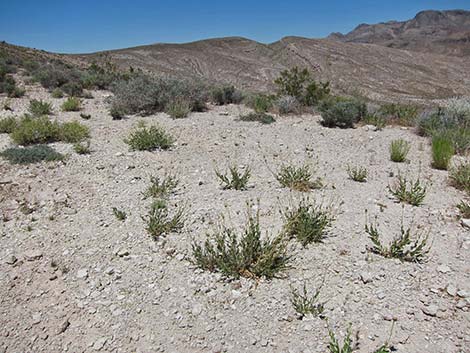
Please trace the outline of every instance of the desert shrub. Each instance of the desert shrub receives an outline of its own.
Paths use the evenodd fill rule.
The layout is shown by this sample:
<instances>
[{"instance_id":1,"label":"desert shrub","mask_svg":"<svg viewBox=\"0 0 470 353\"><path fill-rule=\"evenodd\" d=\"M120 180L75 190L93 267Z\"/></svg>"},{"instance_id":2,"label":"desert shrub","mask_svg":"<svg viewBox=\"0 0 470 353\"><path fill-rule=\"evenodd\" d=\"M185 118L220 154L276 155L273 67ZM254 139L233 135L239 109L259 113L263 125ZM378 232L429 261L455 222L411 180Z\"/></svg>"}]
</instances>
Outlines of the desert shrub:
<instances>
[{"instance_id":1,"label":"desert shrub","mask_svg":"<svg viewBox=\"0 0 470 353\"><path fill-rule=\"evenodd\" d=\"M81 108L81 102L79 98L73 97L69 97L64 103L63 101L62 107L61 105L62 110L67 112L72 111L79 111Z\"/></svg>"},{"instance_id":2,"label":"desert shrub","mask_svg":"<svg viewBox=\"0 0 470 353\"><path fill-rule=\"evenodd\" d=\"M12 117L7 117L0 119L0 133L10 133L16 128L18 123L17 122L16 118L11 116Z\"/></svg>"},{"instance_id":3,"label":"desert shrub","mask_svg":"<svg viewBox=\"0 0 470 353\"><path fill-rule=\"evenodd\" d=\"M150 176L150 185L143 194L146 199L148 197L164 199L168 197L170 194L174 193L179 183L179 181L176 176L170 174L166 174L163 178L156 176Z\"/></svg>"},{"instance_id":4,"label":"desert shrub","mask_svg":"<svg viewBox=\"0 0 470 353\"><path fill-rule=\"evenodd\" d=\"M283 229L287 237L296 239L305 247L314 242L320 242L325 238L326 229L330 226L334 219L330 209L312 203L307 199L303 199L297 207L287 208L282 214L285 221Z\"/></svg>"},{"instance_id":5,"label":"desert shrub","mask_svg":"<svg viewBox=\"0 0 470 353\"><path fill-rule=\"evenodd\" d=\"M416 128L417 126L417 133L422 136L430 136L437 131L444 129L451 128L455 126L455 121L451 115L444 110L440 108L436 110L426 111L422 113L417 121Z\"/></svg>"},{"instance_id":6,"label":"desert shrub","mask_svg":"<svg viewBox=\"0 0 470 353\"><path fill-rule=\"evenodd\" d=\"M61 86L61 90L66 94L71 97L81 97L83 93L83 88L81 84L76 82L68 82Z\"/></svg>"},{"instance_id":7,"label":"desert shrub","mask_svg":"<svg viewBox=\"0 0 470 353\"><path fill-rule=\"evenodd\" d=\"M132 150L136 150L140 151L145 150L150 151L158 149L164 150L168 149L172 146L174 142L174 138L170 135L162 128L157 125L155 125L148 127L144 124L139 124L139 126L133 131L125 141L129 145Z\"/></svg>"},{"instance_id":8,"label":"desert shrub","mask_svg":"<svg viewBox=\"0 0 470 353\"><path fill-rule=\"evenodd\" d=\"M21 145L42 144L60 140L60 125L58 122L49 120L46 116L34 118L25 114L18 122L15 129L11 132L10 136L14 143Z\"/></svg>"},{"instance_id":9,"label":"desert shrub","mask_svg":"<svg viewBox=\"0 0 470 353\"><path fill-rule=\"evenodd\" d=\"M81 124L77 121L68 122L64 123L60 126L59 138L61 142L62 141L69 143L76 143L82 141L90 136L89 128L85 125Z\"/></svg>"},{"instance_id":10,"label":"desert shrub","mask_svg":"<svg viewBox=\"0 0 470 353\"><path fill-rule=\"evenodd\" d=\"M450 181L451 185L458 189L466 191L468 193L470 193L470 163L463 163L450 169L449 174Z\"/></svg>"},{"instance_id":11,"label":"desert shrub","mask_svg":"<svg viewBox=\"0 0 470 353\"><path fill-rule=\"evenodd\" d=\"M243 94L232 85L225 85L227 86L217 87L211 91L211 95L213 102L218 105L235 104L240 104L243 99Z\"/></svg>"},{"instance_id":12,"label":"desert shrub","mask_svg":"<svg viewBox=\"0 0 470 353\"><path fill-rule=\"evenodd\" d=\"M462 218L470 219L470 203L467 202L462 200L457 206L458 209Z\"/></svg>"},{"instance_id":13,"label":"desert shrub","mask_svg":"<svg viewBox=\"0 0 470 353\"><path fill-rule=\"evenodd\" d=\"M11 98L17 98L21 97L25 94L25 90L17 86L16 83L15 79L10 75L5 75L1 76L0 74L0 93L5 93Z\"/></svg>"},{"instance_id":14,"label":"desert shrub","mask_svg":"<svg viewBox=\"0 0 470 353\"><path fill-rule=\"evenodd\" d=\"M51 93L51 97L54 98L58 99L59 98L63 98L64 96L63 91L59 88L54 88Z\"/></svg>"},{"instance_id":15,"label":"desert shrub","mask_svg":"<svg viewBox=\"0 0 470 353\"><path fill-rule=\"evenodd\" d=\"M409 180L404 176L398 175L396 183L392 186L389 185L388 188L389 192L399 201L403 203L407 203L414 206L419 206L423 204L427 189L421 182L418 177L415 181Z\"/></svg>"},{"instance_id":16,"label":"desert shrub","mask_svg":"<svg viewBox=\"0 0 470 353\"><path fill-rule=\"evenodd\" d=\"M286 95L280 97L276 100L276 104L279 112L281 114L286 114L295 113L299 111L299 103L295 97Z\"/></svg>"},{"instance_id":17,"label":"desert shrub","mask_svg":"<svg viewBox=\"0 0 470 353\"><path fill-rule=\"evenodd\" d=\"M255 113L265 113L273 107L274 97L270 95L262 94L258 93L260 94L254 94L248 97L246 101L246 105L254 109Z\"/></svg>"},{"instance_id":18,"label":"desert shrub","mask_svg":"<svg viewBox=\"0 0 470 353\"><path fill-rule=\"evenodd\" d=\"M354 124L360 121L363 116L365 116L367 108L366 109L365 103L358 101L360 100L334 97L323 101L322 102L319 107L322 116L321 125L328 127L353 128Z\"/></svg>"},{"instance_id":19,"label":"desert shrub","mask_svg":"<svg viewBox=\"0 0 470 353\"><path fill-rule=\"evenodd\" d=\"M316 105L330 94L329 82L323 82L317 83L311 76L311 74L307 68L299 69L297 66L289 70L285 70L280 73L280 76L273 82L277 85L279 97L285 95L295 97L302 105L312 106Z\"/></svg>"},{"instance_id":20,"label":"desert shrub","mask_svg":"<svg viewBox=\"0 0 470 353\"><path fill-rule=\"evenodd\" d=\"M265 277L269 279L277 276L288 268L288 265L291 258L287 253L287 245L285 239L280 234L271 240L267 238L261 240L261 231L259 221L259 211L255 214L249 211L247 223L241 235L238 235L234 229L223 226L202 244L193 243L193 261L195 265L202 269L210 271L218 271L228 277L237 278L241 276L251 278L256 278Z\"/></svg>"},{"instance_id":21,"label":"desert shrub","mask_svg":"<svg viewBox=\"0 0 470 353\"><path fill-rule=\"evenodd\" d=\"M348 175L351 180L358 182L366 182L367 178L368 172L366 168L361 166L348 166L347 169Z\"/></svg>"},{"instance_id":22,"label":"desert shrub","mask_svg":"<svg viewBox=\"0 0 470 353\"><path fill-rule=\"evenodd\" d=\"M363 122L367 125L374 125L377 131L383 130L383 129L386 125L386 121L383 117L376 113L372 112L368 112L363 118Z\"/></svg>"},{"instance_id":23,"label":"desert shrub","mask_svg":"<svg viewBox=\"0 0 470 353\"><path fill-rule=\"evenodd\" d=\"M420 110L418 106L412 105L392 103L381 105L378 113L388 121L397 124L405 126L413 126L416 124Z\"/></svg>"},{"instance_id":24,"label":"desert shrub","mask_svg":"<svg viewBox=\"0 0 470 353\"><path fill-rule=\"evenodd\" d=\"M49 102L44 101L40 100L32 99L29 104L29 112L34 116L50 115L52 112L52 104Z\"/></svg>"},{"instance_id":25,"label":"desert shrub","mask_svg":"<svg viewBox=\"0 0 470 353\"><path fill-rule=\"evenodd\" d=\"M119 208L113 207L112 210L114 216L120 221L124 221L127 217L127 216L126 212L118 209Z\"/></svg>"},{"instance_id":26,"label":"desert shrub","mask_svg":"<svg viewBox=\"0 0 470 353\"><path fill-rule=\"evenodd\" d=\"M270 124L275 122L276 121L273 116L266 113L262 113L252 112L245 115L241 115L239 119L242 121L254 122L258 122L262 124Z\"/></svg>"},{"instance_id":27,"label":"desert shrub","mask_svg":"<svg viewBox=\"0 0 470 353\"><path fill-rule=\"evenodd\" d=\"M183 99L177 99L170 101L167 105L165 110L168 115L174 119L184 118L188 116L191 111L191 108L190 103Z\"/></svg>"},{"instance_id":28,"label":"desert shrub","mask_svg":"<svg viewBox=\"0 0 470 353\"><path fill-rule=\"evenodd\" d=\"M64 159L64 156L56 151L50 147L46 145L36 145L23 148L17 147L9 148L0 153L0 156L4 158L13 164L25 164L38 163L44 161L56 161Z\"/></svg>"},{"instance_id":29,"label":"desert shrub","mask_svg":"<svg viewBox=\"0 0 470 353\"><path fill-rule=\"evenodd\" d=\"M160 198L152 202L148 215L142 218L146 224L146 230L155 240L172 232L178 232L183 228L185 220L185 212L184 208L180 207L171 215L166 202Z\"/></svg>"},{"instance_id":30,"label":"desert shrub","mask_svg":"<svg viewBox=\"0 0 470 353\"><path fill-rule=\"evenodd\" d=\"M225 189L246 190L248 183L249 179L251 176L251 172L250 168L245 168L244 172L240 172L237 167L238 166L233 165L229 167L229 174L223 174L217 170L215 170L215 174L219 179L224 190Z\"/></svg>"},{"instance_id":31,"label":"desert shrub","mask_svg":"<svg viewBox=\"0 0 470 353\"><path fill-rule=\"evenodd\" d=\"M291 303L293 306L295 311L302 317L308 314L315 316L323 315L324 309L324 303L320 303L318 300L320 293L320 288L313 291L311 294L307 289L305 281L301 289L291 288Z\"/></svg>"},{"instance_id":32,"label":"desert shrub","mask_svg":"<svg viewBox=\"0 0 470 353\"><path fill-rule=\"evenodd\" d=\"M410 150L410 143L402 139L398 139L392 141L389 148L390 152L390 157L391 161L401 163L406 161L406 158Z\"/></svg>"},{"instance_id":33,"label":"desert shrub","mask_svg":"<svg viewBox=\"0 0 470 353\"><path fill-rule=\"evenodd\" d=\"M447 170L450 162L455 152L453 141L445 135L441 134L435 134L432 138L432 157L433 159L432 164L433 168L443 170Z\"/></svg>"},{"instance_id":34,"label":"desert shrub","mask_svg":"<svg viewBox=\"0 0 470 353\"><path fill-rule=\"evenodd\" d=\"M309 191L313 189L317 189L322 187L322 182L320 178L313 180L313 173L309 165L298 166L288 165L283 165L276 176L277 181L284 187L287 187L294 190L305 192Z\"/></svg>"},{"instance_id":35,"label":"desert shrub","mask_svg":"<svg viewBox=\"0 0 470 353\"><path fill-rule=\"evenodd\" d=\"M127 114L127 109L119 105L119 103L115 103L113 102L109 109L109 112L113 120L121 120L125 118Z\"/></svg>"},{"instance_id":36,"label":"desert shrub","mask_svg":"<svg viewBox=\"0 0 470 353\"><path fill-rule=\"evenodd\" d=\"M470 97L455 97L446 100L443 105L444 109L452 115L458 122L459 126L464 127L470 128Z\"/></svg>"},{"instance_id":37,"label":"desert shrub","mask_svg":"<svg viewBox=\"0 0 470 353\"><path fill-rule=\"evenodd\" d=\"M402 221L400 232L392 241L388 246L383 244L380 240L380 234L376 224L370 223L365 225L365 230L369 237L373 245L368 249L372 252L387 258L397 258L403 261L422 263L424 260L430 249L427 245L428 235L424 236L420 234L413 237L411 227L405 229Z\"/></svg>"},{"instance_id":38,"label":"desert shrub","mask_svg":"<svg viewBox=\"0 0 470 353\"><path fill-rule=\"evenodd\" d=\"M91 152L90 146L90 142L88 140L87 143L82 143L78 142L73 145L73 148L76 153L81 155L90 154Z\"/></svg>"}]
</instances>

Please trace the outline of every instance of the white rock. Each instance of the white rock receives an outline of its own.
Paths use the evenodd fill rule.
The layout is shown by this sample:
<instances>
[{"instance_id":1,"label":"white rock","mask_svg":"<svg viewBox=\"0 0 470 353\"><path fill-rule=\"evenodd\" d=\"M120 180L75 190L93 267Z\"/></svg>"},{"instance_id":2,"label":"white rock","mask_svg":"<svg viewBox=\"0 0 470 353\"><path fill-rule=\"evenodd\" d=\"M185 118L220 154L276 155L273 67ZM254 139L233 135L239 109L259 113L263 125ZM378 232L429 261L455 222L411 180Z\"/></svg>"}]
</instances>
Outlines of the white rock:
<instances>
[{"instance_id":1,"label":"white rock","mask_svg":"<svg viewBox=\"0 0 470 353\"><path fill-rule=\"evenodd\" d=\"M470 228L470 219L466 219L462 218L461 220L461 224L463 227Z\"/></svg>"},{"instance_id":2,"label":"white rock","mask_svg":"<svg viewBox=\"0 0 470 353\"><path fill-rule=\"evenodd\" d=\"M88 270L86 269L81 269L77 271L76 277L79 279L86 279L88 276Z\"/></svg>"},{"instance_id":3,"label":"white rock","mask_svg":"<svg viewBox=\"0 0 470 353\"><path fill-rule=\"evenodd\" d=\"M450 267L446 265L441 265L437 267L437 271L443 273L447 273L451 271Z\"/></svg>"}]
</instances>

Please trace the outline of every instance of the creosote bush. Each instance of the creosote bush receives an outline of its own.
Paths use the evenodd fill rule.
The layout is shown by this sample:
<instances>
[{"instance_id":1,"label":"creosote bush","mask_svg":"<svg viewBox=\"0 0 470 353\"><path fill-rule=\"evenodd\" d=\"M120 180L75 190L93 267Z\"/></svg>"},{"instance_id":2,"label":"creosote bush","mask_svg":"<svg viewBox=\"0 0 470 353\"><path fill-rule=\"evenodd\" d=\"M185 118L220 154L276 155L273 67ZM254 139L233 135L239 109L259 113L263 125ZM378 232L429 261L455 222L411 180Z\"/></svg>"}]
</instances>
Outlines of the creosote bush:
<instances>
[{"instance_id":1,"label":"creosote bush","mask_svg":"<svg viewBox=\"0 0 470 353\"><path fill-rule=\"evenodd\" d=\"M366 182L367 180L368 172L366 168L361 166L348 166L347 169L348 175L351 180L358 182Z\"/></svg>"},{"instance_id":2,"label":"creosote bush","mask_svg":"<svg viewBox=\"0 0 470 353\"><path fill-rule=\"evenodd\" d=\"M466 191L468 193L470 193L470 163L463 163L459 165L452 168L449 172L449 176L451 185L458 189Z\"/></svg>"},{"instance_id":3,"label":"creosote bush","mask_svg":"<svg viewBox=\"0 0 470 353\"><path fill-rule=\"evenodd\" d=\"M276 121L273 116L266 113L264 113L250 112L249 114L243 115L240 116L240 120L243 121L254 122L258 122L262 124L270 124L275 122Z\"/></svg>"},{"instance_id":4,"label":"creosote bush","mask_svg":"<svg viewBox=\"0 0 470 353\"><path fill-rule=\"evenodd\" d=\"M52 105L51 103L40 100L32 99L29 104L29 112L34 116L39 117L37 116L50 115L52 112Z\"/></svg>"},{"instance_id":5,"label":"creosote bush","mask_svg":"<svg viewBox=\"0 0 470 353\"><path fill-rule=\"evenodd\" d=\"M72 111L79 111L81 108L81 102L79 98L73 97L69 97L62 105L61 107L63 111L69 112Z\"/></svg>"},{"instance_id":6,"label":"creosote bush","mask_svg":"<svg viewBox=\"0 0 470 353\"><path fill-rule=\"evenodd\" d=\"M393 141L392 140L390 147L390 157L391 161L401 163L406 161L406 158L410 150L410 143L402 139L398 139Z\"/></svg>"},{"instance_id":7,"label":"creosote bush","mask_svg":"<svg viewBox=\"0 0 470 353\"><path fill-rule=\"evenodd\" d=\"M411 227L404 229L403 220L400 228L400 232L392 241L388 246L383 244L380 239L380 234L376 224L370 223L368 225L366 220L365 230L369 237L373 245L368 249L372 252L387 258L397 258L403 261L414 262L420 263L424 262L430 249L427 245L428 239L428 235L424 236L420 234L413 237Z\"/></svg>"},{"instance_id":8,"label":"creosote bush","mask_svg":"<svg viewBox=\"0 0 470 353\"><path fill-rule=\"evenodd\" d=\"M291 165L283 165L276 176L276 178L281 185L297 191L305 192L309 191L313 189L320 189L323 185L321 179L317 178L313 181L313 173L310 166L308 165L299 166L299 167Z\"/></svg>"},{"instance_id":9,"label":"creosote bush","mask_svg":"<svg viewBox=\"0 0 470 353\"><path fill-rule=\"evenodd\" d=\"M64 156L56 151L50 147L46 145L36 145L23 148L17 147L9 148L1 152L0 151L0 156L4 158L13 164L25 164L38 163L44 161L59 161L64 159Z\"/></svg>"},{"instance_id":10,"label":"creosote bush","mask_svg":"<svg viewBox=\"0 0 470 353\"><path fill-rule=\"evenodd\" d=\"M141 151L145 150L150 151L154 150L159 149L165 150L170 148L174 142L174 138L165 131L161 126L155 125L148 127L143 123L140 123L131 133L127 139L125 139L125 143L126 143L130 146L131 150L136 150Z\"/></svg>"},{"instance_id":11,"label":"creosote bush","mask_svg":"<svg viewBox=\"0 0 470 353\"><path fill-rule=\"evenodd\" d=\"M418 177L415 181L409 180L405 177L401 175L398 175L396 183L392 186L389 185L388 188L389 192L399 201L403 203L407 203L414 206L419 206L423 204L427 189L421 182Z\"/></svg>"},{"instance_id":12,"label":"creosote bush","mask_svg":"<svg viewBox=\"0 0 470 353\"><path fill-rule=\"evenodd\" d=\"M287 245L286 240L281 234L272 239L266 238L262 240L259 219L259 210L255 215L250 209L252 205L248 205L249 210L247 223L241 235L234 230L223 225L211 236L202 244L193 243L193 261L195 265L202 269L210 271L218 271L230 278L238 278L241 276L249 278L259 278L264 277L268 279L278 276L287 269L291 258L287 253Z\"/></svg>"},{"instance_id":13,"label":"creosote bush","mask_svg":"<svg viewBox=\"0 0 470 353\"><path fill-rule=\"evenodd\" d=\"M301 289L291 288L291 302L293 306L295 311L302 317L308 314L310 314L316 317L322 315L324 311L324 304L319 302L318 299L320 292L321 287L313 291L311 294L307 289L305 281Z\"/></svg>"},{"instance_id":14,"label":"creosote bush","mask_svg":"<svg viewBox=\"0 0 470 353\"><path fill-rule=\"evenodd\" d=\"M178 232L183 228L185 220L185 209L182 207L177 208L171 215L166 201L162 199L157 199L152 202L148 215L142 218L146 224L146 230L155 240L172 232Z\"/></svg>"},{"instance_id":15,"label":"creosote bush","mask_svg":"<svg viewBox=\"0 0 470 353\"><path fill-rule=\"evenodd\" d=\"M453 141L445 135L437 134L432 137L432 156L433 160L432 163L433 168L441 170L447 170L450 162L455 152Z\"/></svg>"},{"instance_id":16,"label":"creosote bush","mask_svg":"<svg viewBox=\"0 0 470 353\"><path fill-rule=\"evenodd\" d=\"M251 176L251 172L250 168L245 168L244 172L240 172L237 167L237 166L233 165L229 167L229 174L223 174L217 170L215 170L215 174L219 179L224 190L225 189L246 190L248 183L249 179Z\"/></svg>"},{"instance_id":17,"label":"creosote bush","mask_svg":"<svg viewBox=\"0 0 470 353\"><path fill-rule=\"evenodd\" d=\"M326 127L353 128L355 124L359 122L367 113L367 108L364 102L357 99L338 97L332 97L322 101L319 107L322 117L321 124Z\"/></svg>"},{"instance_id":18,"label":"creosote bush","mask_svg":"<svg viewBox=\"0 0 470 353\"><path fill-rule=\"evenodd\" d=\"M179 184L179 181L176 176L170 174L166 174L163 178L156 176L150 176L150 185L143 194L145 198L151 197L157 199L159 198L164 199L170 195L175 192L176 189Z\"/></svg>"},{"instance_id":19,"label":"creosote bush","mask_svg":"<svg viewBox=\"0 0 470 353\"><path fill-rule=\"evenodd\" d=\"M294 238L298 241L305 247L314 242L320 242L324 239L327 229L334 220L334 216L333 216L330 208L326 208L311 202L307 198L303 198L297 207L287 208L285 211L281 212L285 221L283 228L286 235L289 239Z\"/></svg>"}]
</instances>

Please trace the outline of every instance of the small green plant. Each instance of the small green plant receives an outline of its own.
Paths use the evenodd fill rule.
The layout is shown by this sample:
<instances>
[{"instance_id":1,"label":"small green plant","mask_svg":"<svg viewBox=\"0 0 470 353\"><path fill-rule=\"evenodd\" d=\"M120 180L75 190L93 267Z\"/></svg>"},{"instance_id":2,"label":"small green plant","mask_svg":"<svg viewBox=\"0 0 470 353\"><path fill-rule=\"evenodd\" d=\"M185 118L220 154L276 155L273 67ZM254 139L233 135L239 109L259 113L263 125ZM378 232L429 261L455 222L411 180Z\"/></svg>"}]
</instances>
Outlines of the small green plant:
<instances>
[{"instance_id":1,"label":"small green plant","mask_svg":"<svg viewBox=\"0 0 470 353\"><path fill-rule=\"evenodd\" d=\"M80 117L85 120L90 120L91 118L91 114L80 113Z\"/></svg>"},{"instance_id":2,"label":"small green plant","mask_svg":"<svg viewBox=\"0 0 470 353\"><path fill-rule=\"evenodd\" d=\"M112 210L113 213L117 220L118 219L120 221L124 221L127 217L127 216L126 212L118 209L119 208L113 207Z\"/></svg>"},{"instance_id":3,"label":"small green plant","mask_svg":"<svg viewBox=\"0 0 470 353\"><path fill-rule=\"evenodd\" d=\"M121 120L125 118L127 114L127 111L122 107L118 104L116 103L110 106L109 112L113 120Z\"/></svg>"},{"instance_id":4,"label":"small green plant","mask_svg":"<svg viewBox=\"0 0 470 353\"><path fill-rule=\"evenodd\" d=\"M366 124L375 126L376 130L380 131L384 129L386 125L386 119L380 115L376 113L369 113L364 117L363 122Z\"/></svg>"},{"instance_id":5,"label":"small green plant","mask_svg":"<svg viewBox=\"0 0 470 353\"><path fill-rule=\"evenodd\" d=\"M386 258L397 258L403 261L414 262L420 263L424 262L430 249L427 245L428 239L428 235L424 236L419 233L412 241L412 233L411 227L405 229L402 221L400 229L400 233L396 236L388 246L384 245L380 240L380 235L377 224L372 223L368 224L366 219L365 230L372 242L373 246L368 248L372 252L378 254Z\"/></svg>"},{"instance_id":6,"label":"small green plant","mask_svg":"<svg viewBox=\"0 0 470 353\"><path fill-rule=\"evenodd\" d=\"M402 139L398 139L393 141L392 140L390 147L390 157L391 161L401 163L406 161L406 158L410 150L410 143Z\"/></svg>"},{"instance_id":7,"label":"small green plant","mask_svg":"<svg viewBox=\"0 0 470 353\"><path fill-rule=\"evenodd\" d=\"M59 88L55 88L51 93L51 97L54 98L58 99L59 98L63 98L64 96L64 95L61 89Z\"/></svg>"},{"instance_id":8,"label":"small green plant","mask_svg":"<svg viewBox=\"0 0 470 353\"><path fill-rule=\"evenodd\" d=\"M90 144L89 140L85 143L81 143L79 142L74 144L73 147L74 151L78 154L82 155L89 154L91 153Z\"/></svg>"},{"instance_id":9,"label":"small green plant","mask_svg":"<svg viewBox=\"0 0 470 353\"><path fill-rule=\"evenodd\" d=\"M63 111L69 112L72 111L79 111L81 108L81 102L79 98L73 97L68 97L66 101L65 100L61 107Z\"/></svg>"},{"instance_id":10,"label":"small green plant","mask_svg":"<svg viewBox=\"0 0 470 353\"><path fill-rule=\"evenodd\" d=\"M273 116L263 112L260 113L256 112L252 112L245 115L241 115L240 118L241 121L258 122L262 123L263 124L270 124L275 122L276 121Z\"/></svg>"},{"instance_id":11,"label":"small green plant","mask_svg":"<svg viewBox=\"0 0 470 353\"><path fill-rule=\"evenodd\" d=\"M183 99L176 99L169 102L169 103L166 107L166 112L171 118L176 119L184 118L188 116L191 111L191 106L189 102Z\"/></svg>"},{"instance_id":12,"label":"small green plant","mask_svg":"<svg viewBox=\"0 0 470 353\"><path fill-rule=\"evenodd\" d=\"M29 104L29 112L34 116L39 117L37 116L50 115L52 112L52 105L51 103L40 100L32 99Z\"/></svg>"},{"instance_id":13,"label":"small green plant","mask_svg":"<svg viewBox=\"0 0 470 353\"><path fill-rule=\"evenodd\" d=\"M404 126L415 126L420 110L417 106L392 103L390 104L385 104L380 107L378 114L385 119L395 123L396 124Z\"/></svg>"},{"instance_id":14,"label":"small green plant","mask_svg":"<svg viewBox=\"0 0 470 353\"><path fill-rule=\"evenodd\" d=\"M449 172L449 176L451 185L458 189L466 191L468 193L470 193L470 163L464 163L452 168Z\"/></svg>"},{"instance_id":15,"label":"small green plant","mask_svg":"<svg viewBox=\"0 0 470 353\"><path fill-rule=\"evenodd\" d=\"M64 159L64 156L56 151L50 147L46 145L36 145L32 146L23 148L16 147L7 149L0 153L0 156L4 158L13 164L27 164L38 163L44 161L48 162L51 161L59 161Z\"/></svg>"},{"instance_id":16,"label":"small green plant","mask_svg":"<svg viewBox=\"0 0 470 353\"><path fill-rule=\"evenodd\" d=\"M185 212L184 208L181 207L176 210L171 217L166 200L158 199L152 202L148 215L146 217L142 217L146 224L146 231L156 240L161 237L166 235L171 232L178 232L184 227Z\"/></svg>"},{"instance_id":17,"label":"small green plant","mask_svg":"<svg viewBox=\"0 0 470 353\"><path fill-rule=\"evenodd\" d=\"M7 118L0 119L0 133L11 133L17 126L17 120L13 117L5 117Z\"/></svg>"},{"instance_id":18,"label":"small green plant","mask_svg":"<svg viewBox=\"0 0 470 353\"><path fill-rule=\"evenodd\" d=\"M368 172L366 168L361 166L348 166L347 169L348 175L351 180L358 182L366 182L367 180Z\"/></svg>"},{"instance_id":19,"label":"small green plant","mask_svg":"<svg viewBox=\"0 0 470 353\"><path fill-rule=\"evenodd\" d=\"M453 141L444 135L437 134L432 137L432 157L433 159L432 164L433 168L441 170L447 170L450 162L455 152Z\"/></svg>"},{"instance_id":20,"label":"small green plant","mask_svg":"<svg viewBox=\"0 0 470 353\"><path fill-rule=\"evenodd\" d=\"M162 128L156 125L148 127L142 123L135 129L125 141L130 147L132 151L133 150L143 151L144 150L150 151L158 149L164 150L168 149L172 146L174 142L174 138L170 135Z\"/></svg>"},{"instance_id":21,"label":"small green plant","mask_svg":"<svg viewBox=\"0 0 470 353\"><path fill-rule=\"evenodd\" d=\"M470 203L467 202L462 200L457 206L460 212L460 216L467 219L470 218Z\"/></svg>"},{"instance_id":22,"label":"small green plant","mask_svg":"<svg viewBox=\"0 0 470 353\"><path fill-rule=\"evenodd\" d=\"M353 341L351 337L352 333L352 330L350 325L347 330L347 333L342 345L340 343L336 337L335 333L330 329L329 328L329 333L330 341L328 347L330 353L352 353L356 348L356 344L353 344Z\"/></svg>"},{"instance_id":23,"label":"small green plant","mask_svg":"<svg viewBox=\"0 0 470 353\"><path fill-rule=\"evenodd\" d=\"M59 140L69 143L77 143L86 139L90 137L90 132L88 127L76 121L69 122L63 123L60 127Z\"/></svg>"},{"instance_id":24,"label":"small green plant","mask_svg":"<svg viewBox=\"0 0 470 353\"><path fill-rule=\"evenodd\" d=\"M312 180L313 174L309 165L305 165L298 167L290 165L283 165L280 170L276 176L276 178L283 187L287 187L297 191L306 192L315 189L321 188L323 185L321 179Z\"/></svg>"},{"instance_id":25,"label":"small green plant","mask_svg":"<svg viewBox=\"0 0 470 353\"><path fill-rule=\"evenodd\" d=\"M271 240L267 238L261 240L261 231L259 221L259 209L255 215L250 211L251 205L248 205L248 221L242 234L238 235L236 231L223 225L209 238L202 244L193 243L193 260L195 265L202 269L210 271L218 271L230 278L238 278L241 276L254 279L264 277L270 279L277 276L288 268L288 264L291 258L287 253L287 246L285 238L280 235Z\"/></svg>"},{"instance_id":26,"label":"small green plant","mask_svg":"<svg viewBox=\"0 0 470 353\"><path fill-rule=\"evenodd\" d=\"M166 198L175 191L179 183L179 181L176 176L168 174L161 178L157 176L150 176L150 185L144 193L144 197L160 198L164 199Z\"/></svg>"},{"instance_id":27,"label":"small green plant","mask_svg":"<svg viewBox=\"0 0 470 353\"><path fill-rule=\"evenodd\" d=\"M423 204L427 189L426 186L422 185L420 180L418 177L415 181L409 180L405 177L401 175L398 175L397 180L394 186L388 186L389 191L398 201L409 204L415 206L419 206Z\"/></svg>"},{"instance_id":28,"label":"small green plant","mask_svg":"<svg viewBox=\"0 0 470 353\"><path fill-rule=\"evenodd\" d=\"M317 205L304 198L297 207L292 208L288 208L283 212L281 212L285 221L283 229L288 238L295 238L305 247L313 242L320 242L324 239L326 230L331 224L333 222L334 218L329 208L324 208L320 205Z\"/></svg>"},{"instance_id":29,"label":"small green plant","mask_svg":"<svg viewBox=\"0 0 470 353\"><path fill-rule=\"evenodd\" d=\"M324 308L324 304L318 302L318 298L320 293L321 286L318 290L317 288L313 293L309 293L307 289L306 283L304 282L303 286L300 290L295 288L291 288L291 302L293 306L295 311L302 317L308 314L310 314L316 317L323 314Z\"/></svg>"},{"instance_id":30,"label":"small green plant","mask_svg":"<svg viewBox=\"0 0 470 353\"><path fill-rule=\"evenodd\" d=\"M58 122L49 120L46 116L34 118L28 115L25 115L18 121L16 126L11 133L10 136L14 143L21 145L41 144L58 141L60 134L60 125Z\"/></svg>"},{"instance_id":31,"label":"small green plant","mask_svg":"<svg viewBox=\"0 0 470 353\"><path fill-rule=\"evenodd\" d=\"M229 174L223 174L217 170L215 170L215 174L219 179L224 190L225 189L246 190L249 179L251 176L251 172L250 168L245 168L244 172L239 172L237 166L233 165L229 167Z\"/></svg>"}]
</instances>

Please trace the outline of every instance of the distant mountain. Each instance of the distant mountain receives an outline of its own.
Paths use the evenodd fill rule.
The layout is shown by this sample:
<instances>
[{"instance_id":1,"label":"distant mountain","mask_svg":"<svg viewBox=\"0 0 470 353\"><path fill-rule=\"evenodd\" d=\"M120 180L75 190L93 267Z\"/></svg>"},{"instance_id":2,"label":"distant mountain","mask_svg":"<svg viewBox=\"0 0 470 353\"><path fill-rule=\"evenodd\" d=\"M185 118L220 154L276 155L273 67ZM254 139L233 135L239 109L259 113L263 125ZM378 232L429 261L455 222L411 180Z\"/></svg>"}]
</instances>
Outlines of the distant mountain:
<instances>
[{"instance_id":1,"label":"distant mountain","mask_svg":"<svg viewBox=\"0 0 470 353\"><path fill-rule=\"evenodd\" d=\"M380 45L394 48L431 53L458 56L470 56L470 11L460 10L438 11L429 10L420 12L411 20L399 22L395 21L369 25L370 24L362 24L358 26L352 31L344 35L340 33L332 33L328 38L334 40L345 42L358 43L367 43Z\"/></svg>"}]
</instances>

